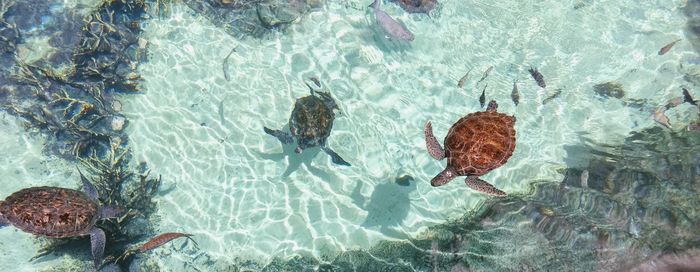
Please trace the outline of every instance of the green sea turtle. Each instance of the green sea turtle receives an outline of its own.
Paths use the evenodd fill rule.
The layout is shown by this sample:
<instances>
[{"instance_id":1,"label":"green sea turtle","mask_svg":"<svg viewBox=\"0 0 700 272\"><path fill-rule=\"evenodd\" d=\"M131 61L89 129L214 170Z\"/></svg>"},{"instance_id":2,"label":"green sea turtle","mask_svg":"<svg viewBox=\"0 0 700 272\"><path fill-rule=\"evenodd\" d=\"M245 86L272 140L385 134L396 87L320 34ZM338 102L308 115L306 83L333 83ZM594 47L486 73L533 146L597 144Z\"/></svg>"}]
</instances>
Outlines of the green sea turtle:
<instances>
[{"instance_id":1,"label":"green sea turtle","mask_svg":"<svg viewBox=\"0 0 700 272\"><path fill-rule=\"evenodd\" d=\"M510 116L496 112L498 105L494 99L488 103L487 111L471 113L458 120L450 129L444 141L445 148L443 149L433 134L431 122L427 122L424 131L426 144L429 154L437 160L448 159L446 168L431 180L431 186L442 186L457 176L467 176L465 183L472 189L496 196L505 196L505 193L478 177L504 164L511 156L515 147L515 132L514 125L516 120L514 116Z\"/></svg>"},{"instance_id":2,"label":"green sea turtle","mask_svg":"<svg viewBox=\"0 0 700 272\"><path fill-rule=\"evenodd\" d=\"M95 266L98 267L101 263L105 245L105 234L103 230L95 226L97 220L117 217L121 212L120 208L111 206L101 207L98 202L97 192L94 186L81 175L83 191L56 187L33 187L20 190L10 195L4 200L0 202L0 226L11 225L25 232L52 238L63 238L90 235L91 243L91 249Z\"/></svg>"},{"instance_id":3,"label":"green sea turtle","mask_svg":"<svg viewBox=\"0 0 700 272\"><path fill-rule=\"evenodd\" d=\"M329 92L322 92L314 90L308 83L305 83L310 90L310 95L297 99L289 120L289 133L264 127L264 132L277 138L284 144L292 144L296 138L297 145L295 152L300 153L305 149L316 146L318 146L332 158L333 163L343 165L350 166L351 165L335 152L325 145L330 134L335 116L334 110L339 110L335 101L331 96ZM319 88L320 84L315 78L311 78Z\"/></svg>"}]
</instances>

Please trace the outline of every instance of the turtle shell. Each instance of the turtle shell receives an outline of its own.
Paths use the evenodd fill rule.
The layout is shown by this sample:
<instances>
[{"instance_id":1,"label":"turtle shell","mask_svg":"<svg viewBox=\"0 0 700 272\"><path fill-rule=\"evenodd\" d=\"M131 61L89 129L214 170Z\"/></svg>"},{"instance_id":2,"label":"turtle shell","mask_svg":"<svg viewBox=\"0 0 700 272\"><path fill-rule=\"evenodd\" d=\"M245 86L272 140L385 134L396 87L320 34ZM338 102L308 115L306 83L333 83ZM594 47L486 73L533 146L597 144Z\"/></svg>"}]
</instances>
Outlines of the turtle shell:
<instances>
[{"instance_id":1,"label":"turtle shell","mask_svg":"<svg viewBox=\"0 0 700 272\"><path fill-rule=\"evenodd\" d=\"M296 100L294 109L290 118L290 130L293 136L300 140L305 142L310 141L315 142L318 144L320 140L327 138L330 134L335 116L333 109L328 106L322 99L314 95L310 95Z\"/></svg>"},{"instance_id":2,"label":"turtle shell","mask_svg":"<svg viewBox=\"0 0 700 272\"><path fill-rule=\"evenodd\" d=\"M20 230L34 234L55 238L78 236L87 234L98 218L98 204L81 191L64 188L50 187L33 187L20 190L7 197L4 201L0 201L0 214L14 226Z\"/></svg>"},{"instance_id":3,"label":"turtle shell","mask_svg":"<svg viewBox=\"0 0 700 272\"><path fill-rule=\"evenodd\" d=\"M515 117L499 113L495 111L488 111L471 113L457 121L450 129L444 141L446 157L448 158L448 167L452 167L456 173L461 176L470 175L482 175L504 164L511 156L515 147Z\"/></svg>"}]
</instances>

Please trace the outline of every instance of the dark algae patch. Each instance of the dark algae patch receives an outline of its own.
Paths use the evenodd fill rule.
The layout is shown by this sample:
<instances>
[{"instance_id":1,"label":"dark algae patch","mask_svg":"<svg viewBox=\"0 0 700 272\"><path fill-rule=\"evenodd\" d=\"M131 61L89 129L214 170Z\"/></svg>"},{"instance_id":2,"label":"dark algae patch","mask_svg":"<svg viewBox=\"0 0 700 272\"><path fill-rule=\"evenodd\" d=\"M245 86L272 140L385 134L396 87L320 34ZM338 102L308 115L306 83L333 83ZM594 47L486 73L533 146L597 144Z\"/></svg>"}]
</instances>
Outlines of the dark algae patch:
<instances>
[{"instance_id":1,"label":"dark algae patch","mask_svg":"<svg viewBox=\"0 0 700 272\"><path fill-rule=\"evenodd\" d=\"M117 96L140 93L138 65L146 60L147 42L139 37L142 23L147 19L146 4L142 1L105 1L94 7L67 8L59 1L4 1L0 7L0 109L23 120L28 131L47 137L45 152L72 161L84 177L95 185L101 206L117 205L125 212L117 218L98 221L97 226L106 232L105 264L113 261L133 244L153 236L153 214L157 208L153 198L161 183L160 177L151 175L146 163L137 168L130 163L131 155L128 146L128 138L124 130L129 121L121 113L121 105ZM73 250L90 244L88 236L78 238L42 239L44 245L33 260L51 253L82 254L83 250ZM53 52L34 60L26 54L27 43L32 36L47 36ZM121 261L117 266L128 267L128 261ZM89 259L85 254L86 267Z\"/></svg>"}]
</instances>

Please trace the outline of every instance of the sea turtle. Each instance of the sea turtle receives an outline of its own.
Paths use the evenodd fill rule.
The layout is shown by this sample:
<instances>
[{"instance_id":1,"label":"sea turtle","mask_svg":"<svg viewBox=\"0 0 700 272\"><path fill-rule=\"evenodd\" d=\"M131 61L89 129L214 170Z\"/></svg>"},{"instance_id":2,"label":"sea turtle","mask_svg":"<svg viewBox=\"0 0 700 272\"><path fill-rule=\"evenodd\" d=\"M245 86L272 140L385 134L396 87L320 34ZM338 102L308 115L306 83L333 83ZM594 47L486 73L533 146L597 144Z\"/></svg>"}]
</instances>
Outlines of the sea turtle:
<instances>
[{"instance_id":1,"label":"sea turtle","mask_svg":"<svg viewBox=\"0 0 700 272\"><path fill-rule=\"evenodd\" d=\"M494 99L488 103L487 111L471 113L457 121L450 129L444 141L445 149L442 148L433 134L431 122L427 122L424 130L426 145L429 153L434 159L441 160L447 156L447 167L430 181L432 186L442 186L457 176L467 176L465 183L472 189L496 196L504 196L507 194L478 177L504 164L512 154L515 147L515 132L514 125L516 120L514 116L509 116L496 111L498 106Z\"/></svg>"},{"instance_id":2,"label":"sea turtle","mask_svg":"<svg viewBox=\"0 0 700 272\"><path fill-rule=\"evenodd\" d=\"M350 166L350 164L343 159L335 152L325 145L330 134L335 116L334 109L339 110L335 101L328 92L315 91L308 83L305 83L310 90L311 95L297 99L289 120L289 127L291 134L280 130L273 130L264 126L264 132L277 138L284 144L292 144L295 138L298 144L294 152L299 153L310 147L318 146L332 158L333 163L343 165ZM315 78L311 78L319 88L320 84Z\"/></svg>"},{"instance_id":3,"label":"sea turtle","mask_svg":"<svg viewBox=\"0 0 700 272\"><path fill-rule=\"evenodd\" d=\"M120 208L111 206L101 207L98 202L97 192L94 186L81 175L83 191L57 187L33 187L20 190L10 195L4 200L0 202L0 226L11 225L25 232L52 238L63 238L90 235L91 243L91 249L95 266L97 267L101 264L105 243L105 232L94 225L97 220L116 217L122 212Z\"/></svg>"}]
</instances>

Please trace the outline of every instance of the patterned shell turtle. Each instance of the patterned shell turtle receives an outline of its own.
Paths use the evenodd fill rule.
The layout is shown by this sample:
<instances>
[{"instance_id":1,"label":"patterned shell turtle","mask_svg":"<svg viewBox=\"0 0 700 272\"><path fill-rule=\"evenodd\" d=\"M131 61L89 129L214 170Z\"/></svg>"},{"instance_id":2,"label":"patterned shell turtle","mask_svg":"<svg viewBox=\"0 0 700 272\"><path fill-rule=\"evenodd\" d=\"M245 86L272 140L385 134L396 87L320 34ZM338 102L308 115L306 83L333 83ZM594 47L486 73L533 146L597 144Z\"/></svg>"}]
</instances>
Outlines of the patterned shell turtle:
<instances>
[{"instance_id":1,"label":"patterned shell turtle","mask_svg":"<svg viewBox=\"0 0 700 272\"><path fill-rule=\"evenodd\" d=\"M96 267L101 263L105 244L105 232L95 226L97 220L117 217L122 210L117 207L100 207L95 187L81 175L83 191L56 187L35 187L23 189L12 194L0 203L0 226L11 225L25 232L52 238L63 238L90 235L93 259Z\"/></svg>"},{"instance_id":2,"label":"patterned shell turtle","mask_svg":"<svg viewBox=\"0 0 700 272\"><path fill-rule=\"evenodd\" d=\"M298 144L294 152L299 153L310 147L318 146L332 158L332 162L336 164L349 166L351 165L335 152L325 145L330 134L335 116L334 109L339 110L335 101L328 92L315 91L307 82L306 84L310 91L310 95L297 99L289 120L289 127L291 134L280 130L275 130L264 127L264 132L277 138L284 144L292 144L295 138ZM319 88L320 84L317 79L311 78Z\"/></svg>"},{"instance_id":3,"label":"patterned shell turtle","mask_svg":"<svg viewBox=\"0 0 700 272\"><path fill-rule=\"evenodd\" d=\"M431 186L442 186L457 176L467 176L465 181L466 185L473 189L494 196L505 196L505 193L478 177L504 164L512 154L515 147L515 132L514 125L516 120L514 116L510 116L497 112L497 101L491 100L486 111L471 113L457 121L450 129L444 141L445 149L442 148L433 134L431 122L427 122L424 129L426 143L429 154L437 160L448 159L446 168L431 180Z\"/></svg>"}]
</instances>

